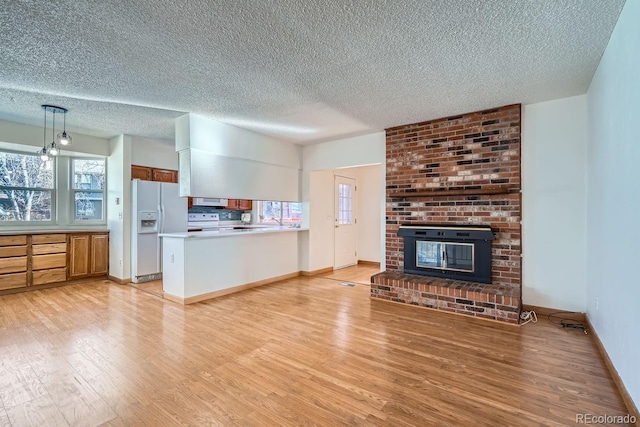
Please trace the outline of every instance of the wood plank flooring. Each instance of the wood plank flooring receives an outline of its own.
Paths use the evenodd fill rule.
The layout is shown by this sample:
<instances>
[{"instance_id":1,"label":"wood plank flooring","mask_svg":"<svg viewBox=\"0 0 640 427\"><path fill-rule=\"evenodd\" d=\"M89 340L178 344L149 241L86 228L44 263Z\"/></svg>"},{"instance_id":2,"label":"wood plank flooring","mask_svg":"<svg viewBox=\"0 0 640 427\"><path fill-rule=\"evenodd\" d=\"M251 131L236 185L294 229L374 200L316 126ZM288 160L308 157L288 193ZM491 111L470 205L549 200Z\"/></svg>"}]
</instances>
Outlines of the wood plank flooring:
<instances>
[{"instance_id":1,"label":"wood plank flooring","mask_svg":"<svg viewBox=\"0 0 640 427\"><path fill-rule=\"evenodd\" d=\"M545 318L522 328L370 299L368 286L344 287L336 277L301 277L184 307L131 287L103 280L0 297L0 426L86 426L177 425L246 426L320 425L395 426L460 425L559 426L574 425L576 413L605 414L627 414L622 402L589 334L553 327ZM342 275L352 274L350 281L368 283L368 278L343 270Z\"/></svg>"}]
</instances>

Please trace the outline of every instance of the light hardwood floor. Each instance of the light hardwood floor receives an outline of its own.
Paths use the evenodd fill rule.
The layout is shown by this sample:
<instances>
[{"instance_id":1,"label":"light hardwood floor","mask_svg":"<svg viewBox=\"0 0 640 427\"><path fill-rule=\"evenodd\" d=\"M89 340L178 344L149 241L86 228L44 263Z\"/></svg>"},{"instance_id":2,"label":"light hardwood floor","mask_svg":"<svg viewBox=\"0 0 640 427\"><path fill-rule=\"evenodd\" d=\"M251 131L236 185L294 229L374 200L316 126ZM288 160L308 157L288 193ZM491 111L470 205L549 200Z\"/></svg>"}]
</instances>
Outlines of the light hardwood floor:
<instances>
[{"instance_id":1,"label":"light hardwood floor","mask_svg":"<svg viewBox=\"0 0 640 427\"><path fill-rule=\"evenodd\" d=\"M0 297L0 426L107 425L111 426L238 425L248 426L329 425L428 426L432 425L557 426L574 425L576 413L621 414L627 413L590 336L576 330L561 330L543 319L522 328L370 299L368 286L340 287L339 280L319 277L301 277L184 307L128 286L99 281Z\"/></svg>"}]
</instances>

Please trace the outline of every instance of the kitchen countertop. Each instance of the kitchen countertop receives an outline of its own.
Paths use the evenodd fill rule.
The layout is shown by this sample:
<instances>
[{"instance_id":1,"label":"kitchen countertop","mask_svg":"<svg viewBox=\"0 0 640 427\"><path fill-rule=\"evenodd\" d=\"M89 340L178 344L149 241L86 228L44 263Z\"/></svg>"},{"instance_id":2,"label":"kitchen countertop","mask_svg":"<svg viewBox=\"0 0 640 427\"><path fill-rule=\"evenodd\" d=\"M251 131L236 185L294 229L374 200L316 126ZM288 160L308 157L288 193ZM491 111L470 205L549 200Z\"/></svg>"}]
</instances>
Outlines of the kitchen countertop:
<instances>
[{"instance_id":1,"label":"kitchen countertop","mask_svg":"<svg viewBox=\"0 0 640 427\"><path fill-rule=\"evenodd\" d=\"M267 226L267 227L262 226L250 227L249 228L237 229L224 229L188 232L172 233L162 233L158 235L161 237L184 238L212 238L230 236L259 234L276 233L289 232L306 231L310 228L298 228L286 226L278 227Z\"/></svg>"},{"instance_id":2,"label":"kitchen countertop","mask_svg":"<svg viewBox=\"0 0 640 427\"><path fill-rule=\"evenodd\" d=\"M7 235L22 235L45 234L61 234L84 233L96 232L99 233L107 233L110 231L107 229L85 229L80 228L76 229L46 229L32 230L34 229L0 231L0 235L4 236Z\"/></svg>"}]
</instances>

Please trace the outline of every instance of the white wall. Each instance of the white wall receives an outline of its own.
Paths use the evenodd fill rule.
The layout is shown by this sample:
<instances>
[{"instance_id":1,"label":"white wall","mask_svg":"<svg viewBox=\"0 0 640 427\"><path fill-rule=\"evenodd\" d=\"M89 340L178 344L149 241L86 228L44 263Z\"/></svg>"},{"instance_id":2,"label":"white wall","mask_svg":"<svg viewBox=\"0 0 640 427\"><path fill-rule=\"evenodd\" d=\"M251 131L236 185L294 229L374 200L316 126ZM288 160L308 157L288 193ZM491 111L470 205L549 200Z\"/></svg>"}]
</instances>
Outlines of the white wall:
<instances>
[{"instance_id":1,"label":"white wall","mask_svg":"<svg viewBox=\"0 0 640 427\"><path fill-rule=\"evenodd\" d=\"M384 189L379 184L382 178L382 165L375 165L348 169L354 172L357 182L357 217L358 221L357 226L358 233L357 248L358 259L366 261L380 262L382 254L380 249L382 244L381 231L380 224L385 222L380 209L380 201L385 199Z\"/></svg>"},{"instance_id":2,"label":"white wall","mask_svg":"<svg viewBox=\"0 0 640 427\"><path fill-rule=\"evenodd\" d=\"M109 252L109 276L120 279L130 279L131 256L130 249L131 236L130 232L131 224L131 189L130 185L131 175L131 136L121 135L110 140L110 154L107 160L107 213L108 227L110 231Z\"/></svg>"},{"instance_id":3,"label":"white wall","mask_svg":"<svg viewBox=\"0 0 640 427\"><path fill-rule=\"evenodd\" d=\"M0 148L34 153L43 147L43 130L42 126L35 126L0 120L0 134L3 138L0 142ZM77 133L72 133L73 143L68 146L62 147L62 154L73 156L91 156L93 155L105 157L109 154L109 143L107 139L90 136Z\"/></svg>"},{"instance_id":4,"label":"white wall","mask_svg":"<svg viewBox=\"0 0 640 427\"><path fill-rule=\"evenodd\" d=\"M581 312L586 311L586 200L586 95L523 106L522 150L523 228L522 246L523 260L523 303L531 305Z\"/></svg>"},{"instance_id":5,"label":"white wall","mask_svg":"<svg viewBox=\"0 0 640 427\"><path fill-rule=\"evenodd\" d=\"M309 193L311 196L311 200L309 212L309 254L308 267L303 269L306 271L312 271L334 266L334 170L325 170L323 171L312 171L310 175L310 182Z\"/></svg>"},{"instance_id":6,"label":"white wall","mask_svg":"<svg viewBox=\"0 0 640 427\"><path fill-rule=\"evenodd\" d=\"M359 230L358 259L381 262L381 268L384 269L385 185L386 139L384 131L366 135L331 141L303 147L302 154L302 193L304 225L310 226L308 237L308 252L302 252L300 264L303 271L311 271L333 266L333 184L334 173L358 179L358 187L363 191L358 197L358 211L369 215L365 218L363 227L378 227L365 238ZM369 169L357 167L365 165L376 165ZM366 246L365 255L359 251ZM371 197L364 202L360 197ZM371 254L377 250L377 257ZM310 222L306 224L306 217Z\"/></svg>"},{"instance_id":7,"label":"white wall","mask_svg":"<svg viewBox=\"0 0 640 427\"><path fill-rule=\"evenodd\" d=\"M175 148L175 144L173 140L154 139L131 136L131 164L165 169L178 170L178 155Z\"/></svg>"},{"instance_id":8,"label":"white wall","mask_svg":"<svg viewBox=\"0 0 640 427\"><path fill-rule=\"evenodd\" d=\"M636 405L640 407L640 371L637 366L640 359L640 336L637 317L637 303L640 299L640 283L637 269L640 262L638 247L640 240L640 144L637 124L640 117L640 14L640 1L627 1L625 5L587 93L588 115L588 157L587 170L588 182L587 205L587 313L609 356Z\"/></svg>"},{"instance_id":9,"label":"white wall","mask_svg":"<svg viewBox=\"0 0 640 427\"><path fill-rule=\"evenodd\" d=\"M176 148L179 152L181 195L208 197L218 197L241 198L257 200L273 200L300 201L301 148L297 145L223 123L194 114L189 114L176 119Z\"/></svg>"}]
</instances>

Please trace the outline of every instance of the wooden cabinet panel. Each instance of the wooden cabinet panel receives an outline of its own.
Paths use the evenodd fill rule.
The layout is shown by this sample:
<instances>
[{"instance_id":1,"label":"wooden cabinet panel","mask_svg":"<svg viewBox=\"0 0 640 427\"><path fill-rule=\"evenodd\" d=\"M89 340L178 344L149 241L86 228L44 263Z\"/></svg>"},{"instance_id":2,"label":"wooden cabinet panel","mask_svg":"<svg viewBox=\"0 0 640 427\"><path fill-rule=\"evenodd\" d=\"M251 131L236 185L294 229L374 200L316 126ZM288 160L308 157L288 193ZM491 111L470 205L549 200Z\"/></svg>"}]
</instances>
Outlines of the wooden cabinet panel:
<instances>
[{"instance_id":1,"label":"wooden cabinet panel","mask_svg":"<svg viewBox=\"0 0 640 427\"><path fill-rule=\"evenodd\" d=\"M132 165L131 168L131 179L152 180L152 169L149 167L140 166L136 165Z\"/></svg>"},{"instance_id":2,"label":"wooden cabinet panel","mask_svg":"<svg viewBox=\"0 0 640 427\"><path fill-rule=\"evenodd\" d=\"M60 254L36 255L32 257L32 270L39 270L66 267L66 253L62 253Z\"/></svg>"},{"instance_id":3,"label":"wooden cabinet panel","mask_svg":"<svg viewBox=\"0 0 640 427\"><path fill-rule=\"evenodd\" d=\"M11 246L26 245L27 243L27 236L25 235L21 235L17 236L0 236L0 246Z\"/></svg>"},{"instance_id":4,"label":"wooden cabinet panel","mask_svg":"<svg viewBox=\"0 0 640 427\"><path fill-rule=\"evenodd\" d=\"M238 199L228 199L228 203L227 204L226 209L243 210L251 210L252 208L252 200Z\"/></svg>"},{"instance_id":5,"label":"wooden cabinet panel","mask_svg":"<svg viewBox=\"0 0 640 427\"><path fill-rule=\"evenodd\" d=\"M71 235L70 239L69 258L69 278L77 278L85 276L100 275L104 275L108 273L108 234L104 233L97 233L95 234L85 234Z\"/></svg>"},{"instance_id":6,"label":"wooden cabinet panel","mask_svg":"<svg viewBox=\"0 0 640 427\"><path fill-rule=\"evenodd\" d=\"M4 258L0 259L0 274L8 273L23 272L27 270L27 256L17 257Z\"/></svg>"},{"instance_id":7,"label":"wooden cabinet panel","mask_svg":"<svg viewBox=\"0 0 640 427\"><path fill-rule=\"evenodd\" d=\"M105 235L91 235L91 268L90 270L91 274L108 274L108 251L109 253L108 235L104 234Z\"/></svg>"},{"instance_id":8,"label":"wooden cabinet panel","mask_svg":"<svg viewBox=\"0 0 640 427\"><path fill-rule=\"evenodd\" d=\"M34 285L39 285L51 283L62 282L66 280L67 271L66 267L64 268L60 268L44 270L36 271L32 273L33 278L32 283Z\"/></svg>"},{"instance_id":9,"label":"wooden cabinet panel","mask_svg":"<svg viewBox=\"0 0 640 427\"><path fill-rule=\"evenodd\" d=\"M78 278L104 275L108 274L108 244L109 233L105 231L92 232L32 234L10 236L0 236L0 292L7 291L17 288L28 288L35 286L50 284Z\"/></svg>"},{"instance_id":10,"label":"wooden cabinet panel","mask_svg":"<svg viewBox=\"0 0 640 427\"><path fill-rule=\"evenodd\" d=\"M27 286L27 274L25 271L20 273L6 274L0 275L0 290L4 290L25 287Z\"/></svg>"},{"instance_id":11,"label":"wooden cabinet panel","mask_svg":"<svg viewBox=\"0 0 640 427\"><path fill-rule=\"evenodd\" d=\"M50 234L32 235L32 244L38 244L59 243L66 243L67 238L66 234L62 233L56 234Z\"/></svg>"},{"instance_id":12,"label":"wooden cabinet panel","mask_svg":"<svg viewBox=\"0 0 640 427\"><path fill-rule=\"evenodd\" d=\"M90 235L71 235L70 240L69 251L70 255L69 260L69 277L74 278L80 276L85 276L89 275Z\"/></svg>"},{"instance_id":13,"label":"wooden cabinet panel","mask_svg":"<svg viewBox=\"0 0 640 427\"><path fill-rule=\"evenodd\" d=\"M252 200L248 200L240 199L242 200L238 200L238 209L243 210L251 210L252 208Z\"/></svg>"},{"instance_id":14,"label":"wooden cabinet panel","mask_svg":"<svg viewBox=\"0 0 640 427\"><path fill-rule=\"evenodd\" d=\"M5 247L0 247L0 258L12 257L25 256L27 255L27 246L7 246Z\"/></svg>"},{"instance_id":15,"label":"wooden cabinet panel","mask_svg":"<svg viewBox=\"0 0 640 427\"><path fill-rule=\"evenodd\" d=\"M155 181L175 183L179 182L178 181L178 172L174 170L152 168L152 180Z\"/></svg>"},{"instance_id":16,"label":"wooden cabinet panel","mask_svg":"<svg viewBox=\"0 0 640 427\"><path fill-rule=\"evenodd\" d=\"M32 245L32 254L35 255L47 254L60 253L66 253L67 249L66 241L63 243L44 244L38 245Z\"/></svg>"},{"instance_id":17,"label":"wooden cabinet panel","mask_svg":"<svg viewBox=\"0 0 640 427\"><path fill-rule=\"evenodd\" d=\"M135 165L131 165L131 179L137 179L162 182L178 183L178 171L174 170Z\"/></svg>"}]
</instances>

